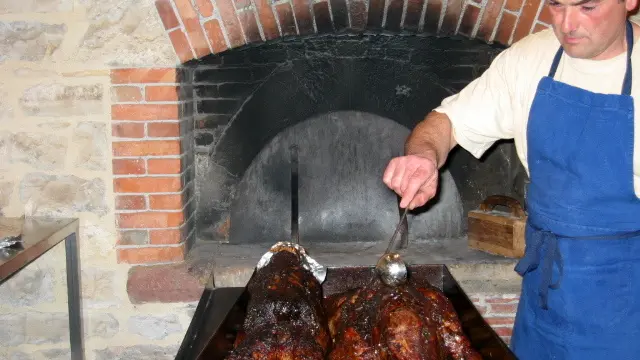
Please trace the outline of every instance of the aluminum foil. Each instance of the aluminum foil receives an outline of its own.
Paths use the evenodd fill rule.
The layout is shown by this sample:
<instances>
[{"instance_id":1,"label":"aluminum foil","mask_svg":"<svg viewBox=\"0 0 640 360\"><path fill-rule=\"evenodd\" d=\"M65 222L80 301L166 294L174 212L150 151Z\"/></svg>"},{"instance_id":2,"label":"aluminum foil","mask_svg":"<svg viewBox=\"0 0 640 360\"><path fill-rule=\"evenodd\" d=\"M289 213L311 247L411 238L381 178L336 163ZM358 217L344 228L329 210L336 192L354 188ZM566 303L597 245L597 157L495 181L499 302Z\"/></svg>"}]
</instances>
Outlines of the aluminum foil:
<instances>
[{"instance_id":1,"label":"aluminum foil","mask_svg":"<svg viewBox=\"0 0 640 360\"><path fill-rule=\"evenodd\" d=\"M327 269L308 255L303 247L297 244L290 242L278 242L271 247L269 251L264 254L259 261L256 267L257 270L261 269L269 263L274 254L280 251L288 251L297 254L303 267L311 272L318 281L322 284L326 277Z\"/></svg>"},{"instance_id":2,"label":"aluminum foil","mask_svg":"<svg viewBox=\"0 0 640 360\"><path fill-rule=\"evenodd\" d=\"M17 245L21 244L22 240L21 236L6 236L8 237L4 237L0 238L0 249L7 248Z\"/></svg>"}]
</instances>

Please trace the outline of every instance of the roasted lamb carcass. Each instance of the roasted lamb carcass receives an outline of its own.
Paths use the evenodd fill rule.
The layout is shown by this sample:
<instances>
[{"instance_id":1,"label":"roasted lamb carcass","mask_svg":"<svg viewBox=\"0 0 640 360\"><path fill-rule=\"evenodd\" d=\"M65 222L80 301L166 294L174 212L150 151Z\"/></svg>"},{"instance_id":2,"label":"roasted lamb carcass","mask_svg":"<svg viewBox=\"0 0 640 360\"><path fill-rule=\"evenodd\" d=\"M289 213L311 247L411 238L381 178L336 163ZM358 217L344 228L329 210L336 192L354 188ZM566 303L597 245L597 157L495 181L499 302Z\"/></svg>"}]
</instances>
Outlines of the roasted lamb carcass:
<instances>
[{"instance_id":1,"label":"roasted lamb carcass","mask_svg":"<svg viewBox=\"0 0 640 360\"><path fill-rule=\"evenodd\" d=\"M329 297L326 302L329 327L333 342L333 348L328 357L331 360L361 359L366 360L442 360L448 359L463 360L478 360L482 359L479 353L474 350L462 331L459 320L450 302L438 289L430 287L422 288L415 288L408 284L396 287L388 287L376 279L367 286Z\"/></svg>"},{"instance_id":2,"label":"roasted lamb carcass","mask_svg":"<svg viewBox=\"0 0 640 360\"><path fill-rule=\"evenodd\" d=\"M250 296L246 315L241 333L237 336L234 349L227 360L287 360L302 359L317 360L324 359L331 345L327 322L323 306L321 284L309 267L308 259L300 247L288 244L276 244L270 251L267 256L260 260L267 265L259 265L247 285L247 290Z\"/></svg>"}]
</instances>

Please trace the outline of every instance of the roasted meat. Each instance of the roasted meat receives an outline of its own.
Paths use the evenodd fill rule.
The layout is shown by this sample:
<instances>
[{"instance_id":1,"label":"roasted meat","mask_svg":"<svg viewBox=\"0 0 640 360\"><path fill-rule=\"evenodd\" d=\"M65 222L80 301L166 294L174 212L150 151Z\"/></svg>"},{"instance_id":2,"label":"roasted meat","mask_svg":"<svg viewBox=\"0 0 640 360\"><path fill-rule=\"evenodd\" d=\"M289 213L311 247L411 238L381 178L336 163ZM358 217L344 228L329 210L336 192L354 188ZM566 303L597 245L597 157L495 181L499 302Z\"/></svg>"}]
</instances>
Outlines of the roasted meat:
<instances>
[{"instance_id":1,"label":"roasted meat","mask_svg":"<svg viewBox=\"0 0 640 360\"><path fill-rule=\"evenodd\" d=\"M265 266L255 271L247 286L247 290L250 297L242 331L236 340L236 345L228 359L233 360L249 359L253 360L324 359L331 345L327 322L322 301L322 290L320 282L314 277L313 273L302 265L300 253L296 247L283 246L270 250L274 253Z\"/></svg>"},{"instance_id":2,"label":"roasted meat","mask_svg":"<svg viewBox=\"0 0 640 360\"><path fill-rule=\"evenodd\" d=\"M416 288L409 284L397 287L388 287L376 279L367 286L327 298L326 305L330 333L333 340L333 348L328 357L331 360L443 360L451 358L457 360L478 360L482 357L474 350L462 331L460 323L451 303L438 289L430 287Z\"/></svg>"}]
</instances>

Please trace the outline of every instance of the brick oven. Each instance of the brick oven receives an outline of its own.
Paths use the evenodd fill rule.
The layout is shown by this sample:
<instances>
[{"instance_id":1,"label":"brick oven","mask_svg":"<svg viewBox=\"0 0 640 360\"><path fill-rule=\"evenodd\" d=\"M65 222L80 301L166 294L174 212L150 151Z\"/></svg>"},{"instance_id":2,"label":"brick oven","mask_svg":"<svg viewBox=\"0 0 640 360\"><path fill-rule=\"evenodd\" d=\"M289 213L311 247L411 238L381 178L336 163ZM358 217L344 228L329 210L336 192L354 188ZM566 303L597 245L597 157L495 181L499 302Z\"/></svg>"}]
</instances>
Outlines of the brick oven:
<instances>
[{"instance_id":1,"label":"brick oven","mask_svg":"<svg viewBox=\"0 0 640 360\"><path fill-rule=\"evenodd\" d=\"M379 133L387 133L386 150L375 153L375 146L367 148L373 157L397 155L409 130L439 101L479 76L504 46L548 26L548 15L542 2L494 1L377 1L257 1L158 0L156 6L168 36L182 64L175 68L123 68L111 70L114 190L116 194L117 260L122 263L145 265L180 262L195 255L195 262L212 262L197 253L224 259L231 255L209 243L253 242L257 240L236 240L256 230L279 237L286 236L287 197L277 195L283 188L264 195L270 181L286 179L273 174L287 174L286 159L258 159L263 152L281 152L273 142L306 120L333 112L357 111L366 123L366 113L380 120ZM456 193L452 204L444 204L446 217L429 219L430 211L414 218L411 234L418 233L424 238L463 236L466 213L492 192L521 197L521 175L511 144L498 145L483 161L477 161L464 152L455 152L443 176L444 187ZM397 218L392 199L378 194L373 201L377 206L386 201L391 207L371 216L384 219L385 229L365 236L387 238ZM252 189L263 195L262 201L285 206L279 215L269 215L268 206L248 210ZM153 267L145 266L143 270L132 271L130 278L140 282ZM456 225L445 234L432 228L444 220ZM270 170L259 170L267 163L281 164ZM354 221L346 215L331 218L335 221ZM264 178L245 179L247 172ZM318 214L328 209L313 208ZM324 186L316 176L316 186ZM357 205L365 206L370 197ZM357 196L343 202L358 201Z\"/></svg>"},{"instance_id":2,"label":"brick oven","mask_svg":"<svg viewBox=\"0 0 640 360\"><path fill-rule=\"evenodd\" d=\"M334 110L356 110L386 116L410 128L443 97L459 89L482 72L501 48L533 31L547 27L548 16L540 2L453 2L391 1L387 6L381 1L347 3L339 1L244 2L198 0L194 1L156 1L157 9L182 65L176 68L114 69L111 74L112 94L113 169L118 229L118 261L135 264L182 261L197 238L226 239L228 234L230 200L240 177L267 141L286 128L311 116ZM487 180L469 174L469 167L480 167L463 154L454 154L458 184L467 211L486 195L477 190L511 192L510 185L497 184L487 190ZM329 98L328 94L341 89L340 77L348 74L349 89ZM312 100L297 95L304 90L316 91L321 100ZM511 153L504 157L509 164L514 162ZM415 89L401 83L411 81ZM352 98L360 92L362 99Z\"/></svg>"},{"instance_id":3,"label":"brick oven","mask_svg":"<svg viewBox=\"0 0 640 360\"><path fill-rule=\"evenodd\" d=\"M97 358L135 358L137 353L172 359L212 271L217 286L235 286L245 283L259 257L271 244L290 233L289 144L300 148L300 239L320 261L371 263L380 253L378 245L388 239L399 217L396 197L384 188L380 178L385 159L402 152L402 143L412 127L442 99L480 75L498 53L522 37L549 27L549 14L540 0L162 0L130 1L58 0L45 4L9 2L0 23L6 24L0 68L9 80L0 89L0 137L0 153L7 155L7 171L0 180L0 209L10 215L30 213L81 217L80 245L91 338L86 342ZM520 288L512 261L469 252L464 242L467 212L492 192L521 197L523 176L511 142L503 142L479 162L463 151L454 152L442 175L442 199L432 208L409 216L409 243L415 260L450 264L450 270L499 334L508 340ZM24 325L26 320L11 317L16 307L28 314L56 298L62 283L56 280L47 292L21 278L7 285L18 296L0 299L2 319ZM33 279L58 279L64 254L58 250L46 264L32 274ZM8 351L23 343L48 347L26 335L0 343ZM56 349L65 340L62 336L51 341Z\"/></svg>"}]
</instances>

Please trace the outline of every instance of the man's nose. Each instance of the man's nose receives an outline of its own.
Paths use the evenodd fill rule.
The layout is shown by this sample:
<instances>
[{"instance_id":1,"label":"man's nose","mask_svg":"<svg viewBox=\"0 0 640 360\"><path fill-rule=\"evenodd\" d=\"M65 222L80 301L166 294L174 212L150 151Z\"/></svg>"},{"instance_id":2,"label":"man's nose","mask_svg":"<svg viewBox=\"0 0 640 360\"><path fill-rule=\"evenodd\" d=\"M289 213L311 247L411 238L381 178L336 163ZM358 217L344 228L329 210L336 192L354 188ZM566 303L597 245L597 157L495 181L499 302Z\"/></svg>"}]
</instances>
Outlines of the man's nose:
<instances>
[{"instance_id":1,"label":"man's nose","mask_svg":"<svg viewBox=\"0 0 640 360\"><path fill-rule=\"evenodd\" d=\"M572 7L566 7L562 15L562 19L561 28L562 32L566 34L573 32L577 29L577 18L579 14L579 9Z\"/></svg>"}]
</instances>

